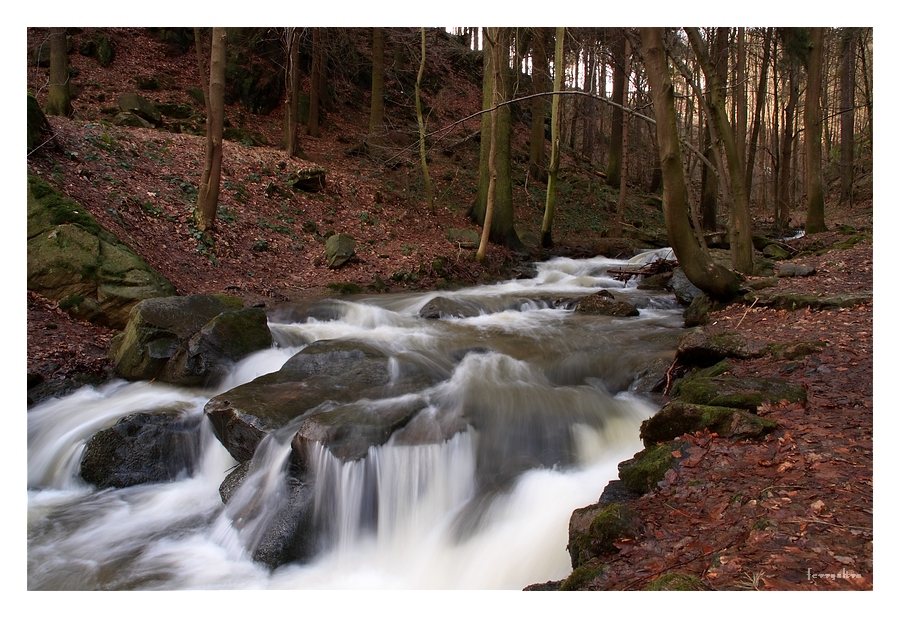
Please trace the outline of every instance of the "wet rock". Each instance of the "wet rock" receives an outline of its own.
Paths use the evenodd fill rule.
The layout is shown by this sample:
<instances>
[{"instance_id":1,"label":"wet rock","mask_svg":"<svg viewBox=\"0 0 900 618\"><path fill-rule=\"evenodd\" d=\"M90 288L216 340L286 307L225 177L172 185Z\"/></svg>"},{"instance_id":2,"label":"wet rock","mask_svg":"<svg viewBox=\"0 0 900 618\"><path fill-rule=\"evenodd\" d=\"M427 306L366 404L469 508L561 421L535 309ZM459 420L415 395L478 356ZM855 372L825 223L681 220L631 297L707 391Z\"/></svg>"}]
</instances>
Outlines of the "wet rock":
<instances>
[{"instance_id":1,"label":"wet rock","mask_svg":"<svg viewBox=\"0 0 900 618\"><path fill-rule=\"evenodd\" d=\"M125 487L146 483L168 482L192 473L199 459L201 415L185 416L176 412L142 412L125 416L112 427L96 433L87 443L80 470L82 478L100 488Z\"/></svg>"},{"instance_id":2,"label":"wet rock","mask_svg":"<svg viewBox=\"0 0 900 618\"><path fill-rule=\"evenodd\" d=\"M601 290L600 292L584 298L579 302L576 308L576 312L591 315L603 315L617 317L630 317L639 315L639 310L629 303L617 300L608 290Z\"/></svg>"},{"instance_id":3,"label":"wet rock","mask_svg":"<svg viewBox=\"0 0 900 618\"><path fill-rule=\"evenodd\" d=\"M478 316L486 310L474 302L460 299L453 299L441 296L437 296L426 303L419 311L419 316L425 319L458 318L466 318Z\"/></svg>"},{"instance_id":4,"label":"wet rock","mask_svg":"<svg viewBox=\"0 0 900 618\"><path fill-rule=\"evenodd\" d=\"M132 309L126 328L113 339L110 348L110 357L119 376L131 380L159 379L168 382L186 385L206 384L219 378L230 365L253 352L271 347L272 341L265 314L261 308L242 308L240 299L223 296L203 295L146 299Z\"/></svg>"},{"instance_id":5,"label":"wet rock","mask_svg":"<svg viewBox=\"0 0 900 618\"><path fill-rule=\"evenodd\" d=\"M392 358L381 350L362 342L337 340L313 342L284 364L281 370L263 376L212 398L205 409L217 437L237 461L249 461L263 435L302 417L306 417L295 441L295 452L302 461L305 455L303 444L311 440L321 441L327 446L334 446L338 456L354 458L374 444L382 444L393 431L407 423L425 405L414 398L406 401L399 396L418 392L434 382L434 377L423 368L408 360ZM371 406L353 403L361 400L371 402ZM391 398L400 398L395 401L379 402Z\"/></svg>"},{"instance_id":6,"label":"wet rock","mask_svg":"<svg viewBox=\"0 0 900 618\"><path fill-rule=\"evenodd\" d=\"M701 296L703 292L689 280L681 268L675 268L670 279L668 286L673 292L679 302L684 305L690 305L694 298Z\"/></svg>"}]
</instances>

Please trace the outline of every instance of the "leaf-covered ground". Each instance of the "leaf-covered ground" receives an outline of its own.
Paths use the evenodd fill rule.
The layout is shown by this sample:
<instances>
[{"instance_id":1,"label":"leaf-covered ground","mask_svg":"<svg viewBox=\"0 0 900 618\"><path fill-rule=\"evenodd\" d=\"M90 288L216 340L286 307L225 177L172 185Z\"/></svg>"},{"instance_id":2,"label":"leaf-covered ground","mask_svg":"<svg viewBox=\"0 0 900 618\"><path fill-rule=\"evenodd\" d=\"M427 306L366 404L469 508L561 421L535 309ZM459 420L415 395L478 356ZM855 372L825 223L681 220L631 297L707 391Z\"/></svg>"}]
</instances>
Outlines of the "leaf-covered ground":
<instances>
[{"instance_id":1,"label":"leaf-covered ground","mask_svg":"<svg viewBox=\"0 0 900 618\"><path fill-rule=\"evenodd\" d=\"M709 331L736 330L749 339L769 343L818 340L827 344L821 351L797 360L777 360L772 355L750 360L729 359L733 376L778 376L804 387L809 395L806 404L764 404L758 413L778 423L778 429L760 441L731 441L706 432L678 438L688 446L674 453L677 462L656 489L629 503L645 523L640 536L617 541L620 552L596 578L584 585L588 589L642 590L663 575L688 575L696 577L704 588L716 590L871 590L873 586L873 307L870 301L853 307L816 311L806 309L791 311L737 304L712 314ZM848 249L800 258L794 261L818 267L816 276L780 280L779 289L823 294L872 289L872 245L865 241ZM826 234L794 243L800 246L835 239Z\"/></svg>"}]
</instances>

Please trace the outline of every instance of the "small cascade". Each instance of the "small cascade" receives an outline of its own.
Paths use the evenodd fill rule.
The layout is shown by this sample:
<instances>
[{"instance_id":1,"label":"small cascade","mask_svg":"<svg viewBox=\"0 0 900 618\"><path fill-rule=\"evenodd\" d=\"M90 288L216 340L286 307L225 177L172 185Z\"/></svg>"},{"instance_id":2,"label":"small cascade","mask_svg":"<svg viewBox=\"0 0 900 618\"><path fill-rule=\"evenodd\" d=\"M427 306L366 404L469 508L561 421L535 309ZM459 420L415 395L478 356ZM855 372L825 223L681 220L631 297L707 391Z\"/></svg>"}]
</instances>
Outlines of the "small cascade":
<instances>
[{"instance_id":1,"label":"small cascade","mask_svg":"<svg viewBox=\"0 0 900 618\"><path fill-rule=\"evenodd\" d=\"M571 567L566 549L567 524L572 510L596 501L606 484L617 475L616 464L640 449L639 426L654 408L631 388L640 372L673 354L684 323L671 294L636 289L606 275L629 262L598 257L584 260L558 258L536 265L536 277L451 291L325 299L276 308L269 316L275 345L237 362L220 384L200 390L157 383L116 381L37 404L28 413L28 586L29 590L317 589L520 589L528 584L566 577ZM278 371L305 348L329 344L330 339L380 353L389 385L337 397L346 385L336 380L323 395L268 427L249 461L239 465L215 437L203 410L211 398ZM92 435L137 412L156 414L170 412L192 417L201 429L200 454L191 471L170 481L99 490L80 479L81 457ZM640 308L639 317L625 318L587 315L572 310L579 299L605 289ZM420 317L422 308L439 297L467 311L433 320ZM283 394L306 388L304 378L278 385ZM665 255L656 249L633 258L646 262Z\"/></svg>"}]
</instances>

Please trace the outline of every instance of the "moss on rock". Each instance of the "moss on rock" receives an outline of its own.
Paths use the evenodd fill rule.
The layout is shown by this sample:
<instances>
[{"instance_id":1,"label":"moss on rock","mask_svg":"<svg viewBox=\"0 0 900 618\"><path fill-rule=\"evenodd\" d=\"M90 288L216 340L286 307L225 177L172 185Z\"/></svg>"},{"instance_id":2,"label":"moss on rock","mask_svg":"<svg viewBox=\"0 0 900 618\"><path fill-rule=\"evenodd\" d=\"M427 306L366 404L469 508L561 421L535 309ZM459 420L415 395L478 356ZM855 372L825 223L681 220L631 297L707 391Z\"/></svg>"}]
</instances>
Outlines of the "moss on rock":
<instances>
[{"instance_id":1,"label":"moss on rock","mask_svg":"<svg viewBox=\"0 0 900 618\"><path fill-rule=\"evenodd\" d=\"M666 471L672 467L676 461L672 453L681 446L677 443L666 443L647 448L638 453L631 459L622 462L618 464L619 477L628 489L634 492L642 494L651 491L664 478Z\"/></svg>"},{"instance_id":2,"label":"moss on rock","mask_svg":"<svg viewBox=\"0 0 900 618\"><path fill-rule=\"evenodd\" d=\"M736 408L754 411L764 402L773 401L806 402L806 392L803 388L778 378L744 378L728 375L722 375L713 377L692 376L678 381L672 391L673 396L685 403Z\"/></svg>"},{"instance_id":3,"label":"moss on rock","mask_svg":"<svg viewBox=\"0 0 900 618\"><path fill-rule=\"evenodd\" d=\"M700 579L693 575L678 573L664 573L648 584L645 589L648 591L696 591L707 590L707 587L702 583Z\"/></svg>"}]
</instances>

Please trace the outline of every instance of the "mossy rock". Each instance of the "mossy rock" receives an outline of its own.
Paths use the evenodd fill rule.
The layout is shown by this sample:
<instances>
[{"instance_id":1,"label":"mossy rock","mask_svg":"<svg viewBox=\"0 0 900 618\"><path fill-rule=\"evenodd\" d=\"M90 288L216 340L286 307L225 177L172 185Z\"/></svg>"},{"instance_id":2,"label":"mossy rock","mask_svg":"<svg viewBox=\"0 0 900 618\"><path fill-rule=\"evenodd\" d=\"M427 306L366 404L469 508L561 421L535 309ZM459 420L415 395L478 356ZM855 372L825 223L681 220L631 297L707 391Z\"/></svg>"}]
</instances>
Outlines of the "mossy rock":
<instances>
[{"instance_id":1,"label":"mossy rock","mask_svg":"<svg viewBox=\"0 0 900 618\"><path fill-rule=\"evenodd\" d=\"M759 290L746 293L743 301L748 304L754 303L758 306L766 306L791 311L804 309L808 307L812 310L823 310L852 307L873 301L873 291L864 291L822 296L811 294Z\"/></svg>"},{"instance_id":2,"label":"mossy rock","mask_svg":"<svg viewBox=\"0 0 900 618\"><path fill-rule=\"evenodd\" d=\"M630 491L643 494L653 490L664 477L666 472L676 464L676 460L671 453L681 448L681 443L671 442L646 448L638 453L631 459L622 462L618 464L619 477Z\"/></svg>"},{"instance_id":3,"label":"mossy rock","mask_svg":"<svg viewBox=\"0 0 900 618\"><path fill-rule=\"evenodd\" d=\"M577 305L575 310L577 313L589 315L601 315L615 317L631 317L639 315L639 310L628 302L617 300L608 290L602 290L594 294L586 297L580 300Z\"/></svg>"},{"instance_id":4,"label":"mossy rock","mask_svg":"<svg viewBox=\"0 0 900 618\"><path fill-rule=\"evenodd\" d=\"M330 290L339 294L360 294L364 290L358 285L351 282L331 282L326 284L326 287Z\"/></svg>"},{"instance_id":5,"label":"mossy rock","mask_svg":"<svg viewBox=\"0 0 900 618\"><path fill-rule=\"evenodd\" d=\"M697 591L708 590L707 586L704 585L700 579L693 575L678 573L664 573L651 582L646 586L645 590L650 591Z\"/></svg>"},{"instance_id":6,"label":"mossy rock","mask_svg":"<svg viewBox=\"0 0 900 618\"><path fill-rule=\"evenodd\" d=\"M614 542L623 538L633 538L639 533L640 521L634 511L618 502L611 502L606 504L596 504L574 510L569 523L569 538L567 547L571 560L572 568L576 569L599 557L615 555L619 551Z\"/></svg>"},{"instance_id":7,"label":"mossy rock","mask_svg":"<svg viewBox=\"0 0 900 618\"><path fill-rule=\"evenodd\" d=\"M652 446L658 443L672 440L684 434L706 429L723 437L735 439L757 438L775 429L777 423L758 416L744 409L691 404L678 401L673 401L668 403L649 419L643 422L640 429L640 436L645 446Z\"/></svg>"},{"instance_id":8,"label":"mossy rock","mask_svg":"<svg viewBox=\"0 0 900 618\"><path fill-rule=\"evenodd\" d=\"M558 591L568 591L585 590L587 584L598 577L606 567L607 565L595 562L576 567L571 574L559 585Z\"/></svg>"},{"instance_id":9,"label":"mossy rock","mask_svg":"<svg viewBox=\"0 0 900 618\"><path fill-rule=\"evenodd\" d=\"M765 353L770 355L777 360L796 360L822 351L827 345L824 341L818 340L813 340L809 341L799 341L786 343L772 344L768 345L765 349Z\"/></svg>"},{"instance_id":10,"label":"mossy rock","mask_svg":"<svg viewBox=\"0 0 900 618\"><path fill-rule=\"evenodd\" d=\"M730 330L712 334L702 330L697 330L682 337L676 355L679 361L684 364L704 367L712 365L726 358L750 359L759 357L763 354L764 344L748 340L740 333Z\"/></svg>"},{"instance_id":11,"label":"mossy rock","mask_svg":"<svg viewBox=\"0 0 900 618\"><path fill-rule=\"evenodd\" d=\"M672 396L685 403L745 409L754 412L764 402L788 401L789 402L806 402L806 391L801 387L781 379L772 377L744 378L728 375L722 375L713 377L690 376L677 382L672 391Z\"/></svg>"},{"instance_id":12,"label":"mossy rock","mask_svg":"<svg viewBox=\"0 0 900 618\"><path fill-rule=\"evenodd\" d=\"M52 129L43 111L34 96L29 93L27 99L27 151L30 153L45 141L45 136L52 134Z\"/></svg>"}]
</instances>

